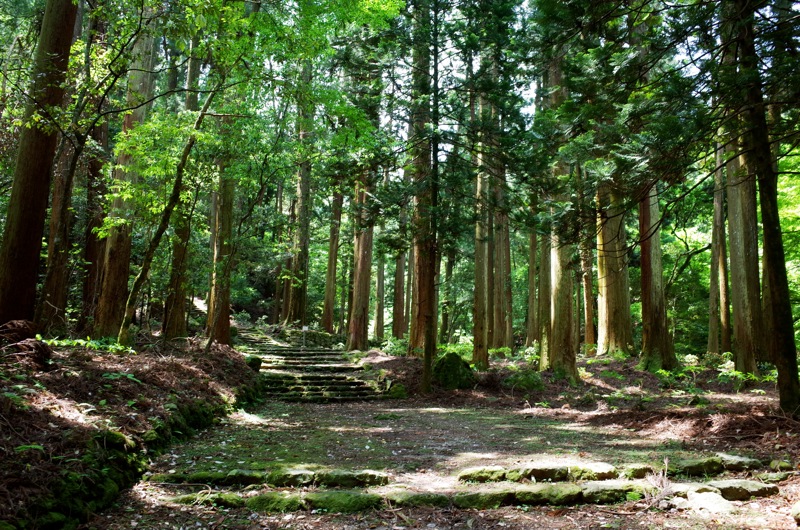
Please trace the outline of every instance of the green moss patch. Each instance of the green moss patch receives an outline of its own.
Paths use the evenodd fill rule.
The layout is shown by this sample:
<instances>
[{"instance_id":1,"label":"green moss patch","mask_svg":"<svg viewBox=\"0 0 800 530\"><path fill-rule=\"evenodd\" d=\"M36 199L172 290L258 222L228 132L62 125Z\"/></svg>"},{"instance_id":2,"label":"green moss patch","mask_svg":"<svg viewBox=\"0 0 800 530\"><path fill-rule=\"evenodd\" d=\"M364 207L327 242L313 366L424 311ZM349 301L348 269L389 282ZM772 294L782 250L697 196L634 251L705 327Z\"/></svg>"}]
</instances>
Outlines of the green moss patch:
<instances>
[{"instance_id":1,"label":"green moss patch","mask_svg":"<svg viewBox=\"0 0 800 530\"><path fill-rule=\"evenodd\" d=\"M310 508L312 509L338 513L351 513L358 512L378 507L382 502L382 496L354 491L329 491L327 492L316 492L307 494L305 500Z\"/></svg>"},{"instance_id":2,"label":"green moss patch","mask_svg":"<svg viewBox=\"0 0 800 530\"><path fill-rule=\"evenodd\" d=\"M302 497L298 494L283 492L268 492L247 498L245 504L247 508L256 512L265 513L278 513L296 511L306 509L306 504Z\"/></svg>"},{"instance_id":3,"label":"green moss patch","mask_svg":"<svg viewBox=\"0 0 800 530\"><path fill-rule=\"evenodd\" d=\"M582 488L576 484L568 483L556 483L554 484L535 484L520 486L515 490L514 495L515 503L523 505L555 505L560 506L573 505L579 503L582 498Z\"/></svg>"},{"instance_id":4,"label":"green moss patch","mask_svg":"<svg viewBox=\"0 0 800 530\"><path fill-rule=\"evenodd\" d=\"M170 502L187 505L204 505L231 508L241 507L245 505L245 500L238 495L232 493L204 492L198 492L174 497L167 499Z\"/></svg>"}]
</instances>

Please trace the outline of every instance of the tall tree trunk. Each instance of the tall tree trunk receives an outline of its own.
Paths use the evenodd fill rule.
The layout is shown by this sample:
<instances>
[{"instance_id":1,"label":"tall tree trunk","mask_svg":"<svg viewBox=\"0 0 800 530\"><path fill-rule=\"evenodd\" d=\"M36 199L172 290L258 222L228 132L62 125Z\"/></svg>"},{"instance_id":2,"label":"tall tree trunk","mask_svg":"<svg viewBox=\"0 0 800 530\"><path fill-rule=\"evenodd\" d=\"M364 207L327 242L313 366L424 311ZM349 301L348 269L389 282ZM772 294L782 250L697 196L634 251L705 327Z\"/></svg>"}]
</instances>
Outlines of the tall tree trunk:
<instances>
[{"instance_id":1,"label":"tall tree trunk","mask_svg":"<svg viewBox=\"0 0 800 530\"><path fill-rule=\"evenodd\" d=\"M336 276L339 252L339 237L341 225L341 220L343 204L343 194L337 190L333 194L331 213L331 221L329 233L328 264L327 264L323 310L321 322L322 328L329 333L334 333L334 312L337 276Z\"/></svg>"},{"instance_id":2,"label":"tall tree trunk","mask_svg":"<svg viewBox=\"0 0 800 530\"><path fill-rule=\"evenodd\" d=\"M236 181L227 174L227 169L224 164L220 164L218 207L216 218L217 230L217 243L214 257L210 300L209 298L206 332L210 344L215 341L221 344L230 344L231 340L230 323L230 285L233 257L233 207Z\"/></svg>"},{"instance_id":3,"label":"tall tree trunk","mask_svg":"<svg viewBox=\"0 0 800 530\"><path fill-rule=\"evenodd\" d=\"M92 129L91 136L96 145L96 150L89 150L89 157L87 167L86 209L87 220L84 234L85 244L83 255L83 260L86 265L83 282L83 292L81 313L77 327L81 334L90 334L92 327L91 322L95 313L97 300L99 295L102 259L104 254L105 240L99 238L96 230L102 226L103 220L102 196L107 192L103 179L103 168L106 161L104 157L108 147L108 123L106 119Z\"/></svg>"},{"instance_id":4,"label":"tall tree trunk","mask_svg":"<svg viewBox=\"0 0 800 530\"><path fill-rule=\"evenodd\" d=\"M187 274L189 258L189 247L191 232L191 223L189 205L182 201L177 207L174 231L174 235L172 239L172 257L168 287L164 310L163 335L166 340L187 336L186 302L187 294ZM186 82L187 91L184 106L187 111L199 111L198 92L201 61L196 52L200 37L194 36L191 41L189 61Z\"/></svg>"},{"instance_id":5,"label":"tall tree trunk","mask_svg":"<svg viewBox=\"0 0 800 530\"><path fill-rule=\"evenodd\" d=\"M412 337L411 348L423 350L423 372L420 387L422 392L430 392L432 380L432 364L436 349L436 338L437 316L435 279L437 258L437 170L435 166L438 155L436 141L429 136L428 128L436 129L437 119L431 113L431 97L433 96L433 109L436 113L437 55L438 39L436 35L438 24L438 0L414 0L413 5L413 19L414 25L412 55L412 96L411 121L413 129L412 141L412 179L415 185L415 205L412 217L415 281L415 287L412 314ZM422 343L418 341L417 337L422 337ZM430 72L433 66L433 78Z\"/></svg>"},{"instance_id":6,"label":"tall tree trunk","mask_svg":"<svg viewBox=\"0 0 800 530\"><path fill-rule=\"evenodd\" d=\"M69 275L70 227L70 216L74 178L80 152L76 152L69 141L62 141L61 152L56 163L53 178L51 209L47 250L47 259L46 272L40 300L37 308L35 321L39 330L54 335L62 334L68 330L68 324L66 314Z\"/></svg>"},{"instance_id":7,"label":"tall tree trunk","mask_svg":"<svg viewBox=\"0 0 800 530\"><path fill-rule=\"evenodd\" d=\"M551 368L557 373L561 373L571 381L575 383L578 379L576 360L577 345L573 341L574 305L574 295L573 274L569 267L572 256L572 246L567 244L559 234L559 230L553 228L551 244L551 265L550 269L551 279L550 301L551 305L550 313L551 317L548 347L542 352L540 370Z\"/></svg>"},{"instance_id":8,"label":"tall tree trunk","mask_svg":"<svg viewBox=\"0 0 800 530\"><path fill-rule=\"evenodd\" d=\"M413 304L415 275L415 269L414 265L415 261L415 255L414 246L411 245L408 252L408 262L406 283L405 296L405 306L404 311L405 315L404 328L404 334L410 334L411 322L411 309Z\"/></svg>"},{"instance_id":9,"label":"tall tree trunk","mask_svg":"<svg viewBox=\"0 0 800 530\"><path fill-rule=\"evenodd\" d=\"M538 235L533 228L529 235L528 264L528 279L527 284L528 288L527 307L526 336L526 340L525 344L526 348L532 346L536 340L538 330L536 285L537 275L537 247Z\"/></svg>"},{"instance_id":10,"label":"tall tree trunk","mask_svg":"<svg viewBox=\"0 0 800 530\"><path fill-rule=\"evenodd\" d=\"M660 215L657 186L653 183L644 193L639 205L639 228L641 251L641 289L642 311L642 357L640 365L643 369L654 372L661 369L672 370L679 364L675 356L672 336L668 327L666 305L664 292L661 242Z\"/></svg>"},{"instance_id":11,"label":"tall tree trunk","mask_svg":"<svg viewBox=\"0 0 800 530\"><path fill-rule=\"evenodd\" d=\"M729 87L732 93L725 102L727 119L726 136L726 171L728 179L728 220L731 280L731 293L734 321L734 359L736 370L745 373L756 373L756 359L760 357L759 346L763 336L758 259L758 222L756 198L756 179L751 175L742 151L745 147L741 134L744 124L739 116L745 95L735 95L741 89L737 87ZM739 27L743 21L738 0L728 0L722 4L721 36L723 44L721 73L725 73L731 79L738 77L738 54L742 45Z\"/></svg>"},{"instance_id":12,"label":"tall tree trunk","mask_svg":"<svg viewBox=\"0 0 800 530\"><path fill-rule=\"evenodd\" d=\"M375 316L375 339L382 342L384 338L384 329L385 325L384 321L385 303L385 255L382 251L378 256L376 265L377 269L376 278L376 293Z\"/></svg>"},{"instance_id":13,"label":"tall tree trunk","mask_svg":"<svg viewBox=\"0 0 800 530\"><path fill-rule=\"evenodd\" d=\"M763 235L763 248L767 274L766 283L770 286L769 309L771 328L766 330L767 344L770 351L766 357L773 360L778 370L778 388L781 408L787 413L796 414L800 411L800 383L794 334L792 311L779 213L777 178L774 168L759 69L759 59L755 47L754 24L756 4L750 0L735 0L736 13L742 18L737 25L742 74L746 84L743 118L747 165L754 172L758 182Z\"/></svg>"},{"instance_id":14,"label":"tall tree trunk","mask_svg":"<svg viewBox=\"0 0 800 530\"><path fill-rule=\"evenodd\" d=\"M405 276L406 251L400 251L395 260L395 266L393 287L392 330L392 336L397 339L402 339L405 333L405 288L404 284Z\"/></svg>"},{"instance_id":15,"label":"tall tree trunk","mask_svg":"<svg viewBox=\"0 0 800 530\"><path fill-rule=\"evenodd\" d=\"M540 260L539 273L537 319L539 326L537 334L537 340L539 341L540 369L544 369L545 364L544 360L549 358L550 354L551 314L551 257L552 245L551 234L543 235L539 247Z\"/></svg>"},{"instance_id":16,"label":"tall tree trunk","mask_svg":"<svg viewBox=\"0 0 800 530\"><path fill-rule=\"evenodd\" d=\"M100 293L95 319L95 327L94 334L101 337L117 336L123 319L128 292L129 269L131 258L132 211L133 207L129 201L117 197L112 204L112 214L122 219L122 223L115 223L110 230L106 242ZM155 39L146 32L139 35L133 50L134 57L128 80L127 105L133 109L123 120L122 135L128 134L131 130L145 121L149 106L143 103L151 99L154 83ZM138 177L131 168L132 156L127 153L121 153L118 158L114 176L119 181L134 183Z\"/></svg>"},{"instance_id":17,"label":"tall tree trunk","mask_svg":"<svg viewBox=\"0 0 800 530\"><path fill-rule=\"evenodd\" d=\"M724 148L719 144L716 151L716 162L717 168L714 173L715 183L712 234L712 253L710 270L709 328L707 351L713 353L731 352L730 306L728 284L727 249L725 233L725 222L724 203L725 185L723 177L724 163Z\"/></svg>"},{"instance_id":18,"label":"tall tree trunk","mask_svg":"<svg viewBox=\"0 0 800 530\"><path fill-rule=\"evenodd\" d=\"M438 342L444 344L448 343L453 327L453 314L455 307L453 279L453 275L456 258L456 251L455 247L449 247L446 253L444 288L444 300L442 304L441 319L441 325Z\"/></svg>"},{"instance_id":19,"label":"tall tree trunk","mask_svg":"<svg viewBox=\"0 0 800 530\"><path fill-rule=\"evenodd\" d=\"M312 65L310 60L306 60L303 64L300 83L303 88L299 89L298 104L298 134L300 158L298 165L297 202L297 223L295 232L294 247L292 254L292 279L288 302L289 310L286 323L297 322L302 326L306 324L306 311L308 280L311 205L312 197L310 192L311 180L311 134L313 127L314 106L310 96L306 91L310 89L312 78Z\"/></svg>"},{"instance_id":20,"label":"tall tree trunk","mask_svg":"<svg viewBox=\"0 0 800 530\"><path fill-rule=\"evenodd\" d=\"M347 346L347 350L368 350L369 308L369 300L371 281L374 221L370 217L366 209L369 193L368 184L371 178L366 172L360 180L356 188L354 205L356 209L355 220L354 259L353 298L349 321Z\"/></svg>"},{"instance_id":21,"label":"tall tree trunk","mask_svg":"<svg viewBox=\"0 0 800 530\"><path fill-rule=\"evenodd\" d=\"M46 213L51 171L57 140L57 128L45 121L42 127L32 123L35 115L47 116L62 103L64 92L63 84L68 65L69 53L77 10L76 4L71 0L47 0L33 67L31 92L23 121L28 127L23 127L20 136L10 200L8 206L0 256L0 323L15 319L33 319L36 299L37 273Z\"/></svg>"},{"instance_id":22,"label":"tall tree trunk","mask_svg":"<svg viewBox=\"0 0 800 530\"><path fill-rule=\"evenodd\" d=\"M488 235L487 231L488 211L488 174L484 171L479 171L476 176L476 206L477 212L475 230L475 273L473 319L473 350L472 363L479 369L487 369L489 365L488 348L487 298L488 294ZM484 155L479 149L479 168L483 165L481 161Z\"/></svg>"},{"instance_id":23,"label":"tall tree trunk","mask_svg":"<svg viewBox=\"0 0 800 530\"><path fill-rule=\"evenodd\" d=\"M615 351L620 351L630 354L633 341L630 301L626 241L624 222L625 211L622 199L617 191L609 183L601 183L598 190L597 266L598 270L598 354L605 354Z\"/></svg>"}]
</instances>

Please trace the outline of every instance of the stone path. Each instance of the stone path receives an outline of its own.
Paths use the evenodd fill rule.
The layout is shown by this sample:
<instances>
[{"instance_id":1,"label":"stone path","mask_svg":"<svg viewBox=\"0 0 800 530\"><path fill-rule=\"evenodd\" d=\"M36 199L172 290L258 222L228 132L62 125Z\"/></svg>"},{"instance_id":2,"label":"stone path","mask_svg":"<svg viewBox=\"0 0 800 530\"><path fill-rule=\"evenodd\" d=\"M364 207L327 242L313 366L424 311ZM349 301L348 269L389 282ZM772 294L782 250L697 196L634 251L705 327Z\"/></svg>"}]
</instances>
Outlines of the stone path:
<instances>
[{"instance_id":1,"label":"stone path","mask_svg":"<svg viewBox=\"0 0 800 530\"><path fill-rule=\"evenodd\" d=\"M383 396L376 386L356 377L363 372L363 368L348 360L341 351L311 346L307 347L286 345L250 330L241 330L238 339L245 347L241 349L261 359L260 370L266 381L266 396L271 399L298 402L338 402L376 399Z\"/></svg>"}]
</instances>

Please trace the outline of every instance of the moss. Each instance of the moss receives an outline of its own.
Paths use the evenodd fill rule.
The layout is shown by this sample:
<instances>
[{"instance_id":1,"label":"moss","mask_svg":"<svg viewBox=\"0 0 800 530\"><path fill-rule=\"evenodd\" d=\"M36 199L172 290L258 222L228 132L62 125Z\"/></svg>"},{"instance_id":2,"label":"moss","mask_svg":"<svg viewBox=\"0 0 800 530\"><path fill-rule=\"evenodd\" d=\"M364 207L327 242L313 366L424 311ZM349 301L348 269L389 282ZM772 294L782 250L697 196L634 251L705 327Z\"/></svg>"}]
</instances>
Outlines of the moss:
<instances>
[{"instance_id":1,"label":"moss","mask_svg":"<svg viewBox=\"0 0 800 530\"><path fill-rule=\"evenodd\" d=\"M262 358L254 355L249 355L245 357L245 362L249 368L250 368L255 372L259 374L262 363Z\"/></svg>"},{"instance_id":2,"label":"moss","mask_svg":"<svg viewBox=\"0 0 800 530\"><path fill-rule=\"evenodd\" d=\"M502 505L507 504L514 498L514 491L503 489L485 492L460 492L455 494L453 498L453 504L457 507L463 509L477 509L481 510L498 508Z\"/></svg>"},{"instance_id":3,"label":"moss","mask_svg":"<svg viewBox=\"0 0 800 530\"><path fill-rule=\"evenodd\" d=\"M4 521L0 521L0 530L17 530L17 527L14 526L9 523Z\"/></svg>"},{"instance_id":4,"label":"moss","mask_svg":"<svg viewBox=\"0 0 800 530\"><path fill-rule=\"evenodd\" d=\"M245 502L246 507L253 511L263 513L288 512L302 510L306 508L305 503L300 495L284 492L269 492L248 498Z\"/></svg>"},{"instance_id":5,"label":"moss","mask_svg":"<svg viewBox=\"0 0 800 530\"><path fill-rule=\"evenodd\" d=\"M279 487L294 487L312 484L315 480L316 476L314 472L303 468L285 468L275 470L269 473L266 479L267 483Z\"/></svg>"},{"instance_id":6,"label":"moss","mask_svg":"<svg viewBox=\"0 0 800 530\"><path fill-rule=\"evenodd\" d=\"M432 371L434 380L446 389L450 390L459 389L468 389L473 387L475 383L475 376L468 363L461 358L457 353L451 351L442 356L434 363Z\"/></svg>"},{"instance_id":7,"label":"moss","mask_svg":"<svg viewBox=\"0 0 800 530\"><path fill-rule=\"evenodd\" d=\"M327 492L320 492L310 493L306 496L306 500L311 508L318 510L324 510L329 512L344 513L351 513L363 511L378 507L383 500L379 495L363 493L354 491L329 491Z\"/></svg>"},{"instance_id":8,"label":"moss","mask_svg":"<svg viewBox=\"0 0 800 530\"><path fill-rule=\"evenodd\" d=\"M245 506L245 500L236 494L230 493L216 493L201 492L182 495L168 499L169 502L173 502L178 504L191 505L200 505L215 506L227 508L235 508Z\"/></svg>"},{"instance_id":9,"label":"moss","mask_svg":"<svg viewBox=\"0 0 800 530\"><path fill-rule=\"evenodd\" d=\"M386 494L386 499L396 506L407 507L419 507L423 506L438 507L448 507L451 503L450 498L446 495L442 494L419 492L414 492L398 490L390 492Z\"/></svg>"},{"instance_id":10,"label":"moss","mask_svg":"<svg viewBox=\"0 0 800 530\"><path fill-rule=\"evenodd\" d=\"M669 470L669 474L679 474L687 476L698 476L715 475L720 473L725 469L722 460L718 457L708 457L710 458L692 459L675 462L674 464L670 463Z\"/></svg>"},{"instance_id":11,"label":"moss","mask_svg":"<svg viewBox=\"0 0 800 530\"><path fill-rule=\"evenodd\" d=\"M460 481L469 482L476 482L480 483L489 482L496 482L504 480L506 476L506 471L504 468L497 466L487 466L464 469L459 473L458 478Z\"/></svg>"},{"instance_id":12,"label":"moss","mask_svg":"<svg viewBox=\"0 0 800 530\"><path fill-rule=\"evenodd\" d=\"M387 484L389 480L387 473L369 470L364 470L356 471L336 469L335 470L323 471L316 474L316 480L319 484L331 487L339 487L348 488Z\"/></svg>"},{"instance_id":13,"label":"moss","mask_svg":"<svg viewBox=\"0 0 800 530\"><path fill-rule=\"evenodd\" d=\"M408 392L404 384L393 384L388 390L385 395L387 398L394 399L408 399Z\"/></svg>"},{"instance_id":14,"label":"moss","mask_svg":"<svg viewBox=\"0 0 800 530\"><path fill-rule=\"evenodd\" d=\"M251 485L264 483L266 477L265 473L258 471L243 469L234 469L227 473L223 481L223 485Z\"/></svg>"},{"instance_id":15,"label":"moss","mask_svg":"<svg viewBox=\"0 0 800 530\"><path fill-rule=\"evenodd\" d=\"M524 505L555 505L560 506L573 505L579 502L582 496L582 489L578 485L570 483L556 483L554 484L534 484L519 487L515 492L515 499L517 503Z\"/></svg>"}]
</instances>

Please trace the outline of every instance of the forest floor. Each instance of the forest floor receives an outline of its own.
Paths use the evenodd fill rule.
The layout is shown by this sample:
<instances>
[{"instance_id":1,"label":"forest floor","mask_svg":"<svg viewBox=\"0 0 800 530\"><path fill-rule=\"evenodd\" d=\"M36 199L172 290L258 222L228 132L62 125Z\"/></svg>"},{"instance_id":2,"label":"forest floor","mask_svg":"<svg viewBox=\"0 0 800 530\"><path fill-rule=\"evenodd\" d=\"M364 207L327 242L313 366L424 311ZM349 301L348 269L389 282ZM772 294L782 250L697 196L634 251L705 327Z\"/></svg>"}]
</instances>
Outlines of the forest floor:
<instances>
[{"instance_id":1,"label":"forest floor","mask_svg":"<svg viewBox=\"0 0 800 530\"><path fill-rule=\"evenodd\" d=\"M448 491L454 487L458 470L477 465L510 465L542 457L564 462L642 463L664 468L664 461L724 453L791 462L794 468L781 483L779 495L736 502L734 513L705 516L693 511L653 507L640 499L610 506L538 507L504 507L492 510L387 507L355 514L301 512L267 515L240 508L174 504L169 498L187 492L186 486L142 481L122 494L115 507L90 519L82 528L111 529L147 528L218 529L374 529L683 528L796 528L789 509L800 497L800 476L796 475L800 454L800 423L778 412L774 383L753 383L739 390L715 370L693 371L671 380L636 370L634 359L603 358L581 362L582 383L575 388L545 372L541 389L524 391L501 384L505 377L518 372L511 361L498 360L473 390L437 391L426 397L414 393L420 372L419 360L371 352L365 360L396 384L402 383L412 392L409 399L336 404L266 403L232 414L213 427L153 458L149 473L175 473L267 467L277 462L349 469L376 469L388 472L393 483L428 491ZM0 361L0 520L13 521L13 508L45 491L52 478L83 463L69 455L80 454L95 427L108 425L137 440L169 411L170 395L185 399L224 403L236 388L253 380L235 350L222 349L205 353L198 343L182 349L167 349L154 343L137 355L93 351L82 345L54 347L51 365L44 371L17 357Z\"/></svg>"}]
</instances>

